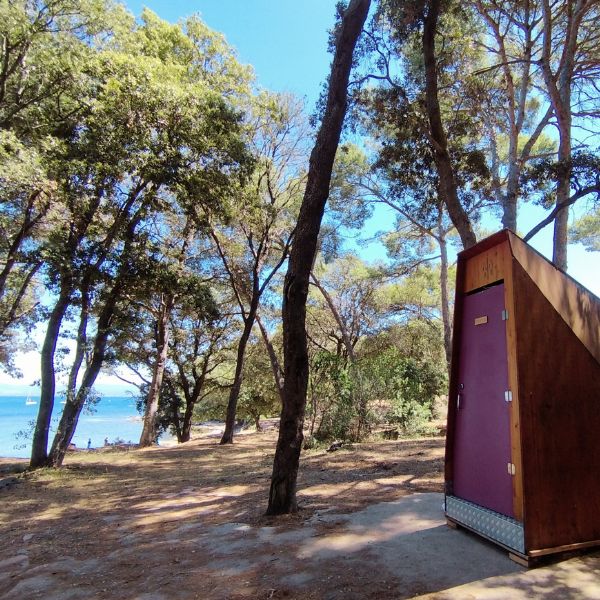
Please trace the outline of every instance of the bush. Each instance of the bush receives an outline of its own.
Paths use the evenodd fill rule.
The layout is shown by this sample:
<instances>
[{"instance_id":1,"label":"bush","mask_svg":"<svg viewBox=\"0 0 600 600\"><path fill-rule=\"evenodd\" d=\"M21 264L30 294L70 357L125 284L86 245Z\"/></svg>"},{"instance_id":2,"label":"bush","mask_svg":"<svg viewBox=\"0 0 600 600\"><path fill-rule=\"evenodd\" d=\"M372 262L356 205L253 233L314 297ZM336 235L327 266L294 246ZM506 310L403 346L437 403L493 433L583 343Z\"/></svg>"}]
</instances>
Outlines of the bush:
<instances>
[{"instance_id":1,"label":"bush","mask_svg":"<svg viewBox=\"0 0 600 600\"><path fill-rule=\"evenodd\" d=\"M344 440L351 439L352 435L351 430L356 413L352 391L352 382L346 361L340 356L323 350L315 356L311 368L311 401L308 413L312 423L310 434L318 441L326 441L335 439ZM314 431L317 420L318 425Z\"/></svg>"},{"instance_id":2,"label":"bush","mask_svg":"<svg viewBox=\"0 0 600 600\"><path fill-rule=\"evenodd\" d=\"M446 379L445 367L443 363L403 356L397 348L389 348L376 355L360 359L349 365L344 358L332 353L321 351L313 357L309 387L309 401L307 413L310 424L309 434L320 442L336 440L345 441L357 441L365 437L375 423L384 421L398 425L404 434L411 435L428 432L436 398L445 391Z\"/></svg>"},{"instance_id":3,"label":"bush","mask_svg":"<svg viewBox=\"0 0 600 600\"><path fill-rule=\"evenodd\" d=\"M433 416L435 400L445 389L445 375L429 363L418 363L414 358L402 358L396 362L391 373L390 383L392 390L390 407L387 418L390 423L398 424L406 434L410 435L427 431L427 426Z\"/></svg>"}]
</instances>

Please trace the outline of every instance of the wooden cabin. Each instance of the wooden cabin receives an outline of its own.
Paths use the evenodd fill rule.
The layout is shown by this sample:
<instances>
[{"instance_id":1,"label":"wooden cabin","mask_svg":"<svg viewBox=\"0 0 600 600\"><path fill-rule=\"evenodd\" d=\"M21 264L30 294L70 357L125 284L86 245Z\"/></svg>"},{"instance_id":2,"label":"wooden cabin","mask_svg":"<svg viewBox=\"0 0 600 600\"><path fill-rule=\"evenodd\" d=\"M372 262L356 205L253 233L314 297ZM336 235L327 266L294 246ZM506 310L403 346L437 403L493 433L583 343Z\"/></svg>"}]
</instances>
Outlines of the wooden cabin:
<instances>
[{"instance_id":1,"label":"wooden cabin","mask_svg":"<svg viewBox=\"0 0 600 600\"><path fill-rule=\"evenodd\" d=\"M513 233L505 229L458 254L453 347L449 397L445 471L446 516L449 525L465 527L508 549L512 558L525 565L544 555L600 545L600 299L544 258Z\"/></svg>"}]
</instances>

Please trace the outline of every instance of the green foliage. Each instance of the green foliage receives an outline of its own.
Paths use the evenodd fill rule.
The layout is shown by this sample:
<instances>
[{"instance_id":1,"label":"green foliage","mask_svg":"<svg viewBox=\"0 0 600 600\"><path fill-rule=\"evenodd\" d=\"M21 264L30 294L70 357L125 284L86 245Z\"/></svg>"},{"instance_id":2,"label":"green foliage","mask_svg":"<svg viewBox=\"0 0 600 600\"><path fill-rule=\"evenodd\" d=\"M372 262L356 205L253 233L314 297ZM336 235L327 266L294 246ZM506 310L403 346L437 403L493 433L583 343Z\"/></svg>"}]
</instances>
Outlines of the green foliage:
<instances>
[{"instance_id":1,"label":"green foliage","mask_svg":"<svg viewBox=\"0 0 600 600\"><path fill-rule=\"evenodd\" d=\"M570 170L570 184L572 195L579 194L591 195L597 204L600 200L600 156L594 153L578 151L574 153L568 164L549 158L543 158L532 162L522 174L521 183L526 191L535 196L537 202L545 208L551 208L556 201L556 185L561 179L568 166Z\"/></svg>"},{"instance_id":2,"label":"green foliage","mask_svg":"<svg viewBox=\"0 0 600 600\"><path fill-rule=\"evenodd\" d=\"M431 333L431 327L415 320L408 325L392 328L388 333L370 338L366 341L363 354L353 363L349 363L339 355L323 351L318 352L312 357L309 390L308 421L312 424L309 434L317 441L345 440L356 441L362 438L377 424L390 423L398 425L406 435L410 435L427 432L434 413L435 400L445 392L447 383L445 363L443 359L439 332Z\"/></svg>"},{"instance_id":3,"label":"green foliage","mask_svg":"<svg viewBox=\"0 0 600 600\"><path fill-rule=\"evenodd\" d=\"M426 104L421 32L425 3L386 1L380 3L365 41L363 70L382 81L378 86L366 86L357 93L354 116L355 122L376 141L374 165L385 202L393 202L425 229L433 229L437 223L439 208L438 186L439 182L434 149L427 133L429 129ZM490 175L481 143L484 130L482 101L486 94L485 85L473 73L482 62L482 48L471 41L481 27L466 4L453 2L446 4L438 24L440 42L436 45L440 94L440 107L460 200L465 209L476 220L479 208L487 192Z\"/></svg>"},{"instance_id":4,"label":"green foliage","mask_svg":"<svg viewBox=\"0 0 600 600\"><path fill-rule=\"evenodd\" d=\"M596 208L592 213L583 216L577 219L571 228L569 234L571 241L583 244L587 251L593 251L600 252L600 209Z\"/></svg>"},{"instance_id":5,"label":"green foliage","mask_svg":"<svg viewBox=\"0 0 600 600\"><path fill-rule=\"evenodd\" d=\"M330 342L334 341L344 355L348 353L340 326L341 320L348 340L354 347L359 345L362 337L375 332L381 327L381 318L385 309L382 301L385 289L381 284L381 273L379 269L364 262L358 256L348 253L324 263L317 261L313 270L313 276L318 278L319 284L312 287L307 304L308 318L314 336L321 338L326 334L326 339L322 339L321 346L333 352L338 352ZM333 316L331 302L337 313L337 317ZM330 297L325 297L324 292Z\"/></svg>"},{"instance_id":6,"label":"green foliage","mask_svg":"<svg viewBox=\"0 0 600 600\"><path fill-rule=\"evenodd\" d=\"M326 217L328 221L335 220L337 225L350 229L360 228L372 214L372 206L364 201L365 189L365 184L370 171L370 164L364 151L356 145L351 143L346 143L339 146L335 159L330 186Z\"/></svg>"},{"instance_id":7,"label":"green foliage","mask_svg":"<svg viewBox=\"0 0 600 600\"><path fill-rule=\"evenodd\" d=\"M269 360L261 340L253 340L247 349L244 364L243 382L238 404L238 416L243 419L250 420L258 429L261 416L268 417L279 416L281 409L281 402L275 383Z\"/></svg>"},{"instance_id":8,"label":"green foliage","mask_svg":"<svg viewBox=\"0 0 600 600\"><path fill-rule=\"evenodd\" d=\"M279 416L281 409L280 397L276 388L268 357L265 352L262 341L252 337L246 350L243 368L243 381L239 396L236 414L239 421L252 422L258 429L261 417L272 417ZM229 387L235 367L235 353L222 348L218 355L221 366L215 372L215 377L220 384L208 389L203 401L195 407L195 420L223 419L228 401Z\"/></svg>"},{"instance_id":9,"label":"green foliage","mask_svg":"<svg viewBox=\"0 0 600 600\"><path fill-rule=\"evenodd\" d=\"M397 423L405 433L410 434L421 433L426 430L428 422L432 419L435 398L445 391L445 374L428 363L419 364L414 358L402 358L392 353L394 360L388 376L392 395L388 419L390 423Z\"/></svg>"},{"instance_id":10,"label":"green foliage","mask_svg":"<svg viewBox=\"0 0 600 600\"><path fill-rule=\"evenodd\" d=\"M16 0L0 3L0 61L3 66L0 76L0 224L3 234L0 244L0 364L10 368L10 359L16 345L24 349L22 332L28 332L43 314L39 305L41 293L39 281L43 268L44 246L51 234L53 219L62 211L54 170L56 159L75 124L88 105L90 82L89 72L93 67L101 39L124 13L123 9L102 0L58 0L50 2ZM13 351L5 354L4 348L10 345Z\"/></svg>"},{"instance_id":11,"label":"green foliage","mask_svg":"<svg viewBox=\"0 0 600 600\"><path fill-rule=\"evenodd\" d=\"M379 419L399 425L406 434L422 433L433 416L434 402L446 389L446 370L441 354L439 332L436 336L428 335L425 327L415 321L408 326L395 328L386 339L381 340L385 347L363 359L361 367L371 377L373 389L377 392ZM387 346L391 337L398 345Z\"/></svg>"},{"instance_id":12,"label":"green foliage","mask_svg":"<svg viewBox=\"0 0 600 600\"><path fill-rule=\"evenodd\" d=\"M353 396L353 382L346 361L339 356L329 352L322 351L316 354L311 362L311 380L309 384L313 398L312 408L309 412L309 418L317 418L317 410L320 415L318 427L314 432L315 439L319 441L332 440L346 440L354 438L353 427L357 412Z\"/></svg>"}]
</instances>

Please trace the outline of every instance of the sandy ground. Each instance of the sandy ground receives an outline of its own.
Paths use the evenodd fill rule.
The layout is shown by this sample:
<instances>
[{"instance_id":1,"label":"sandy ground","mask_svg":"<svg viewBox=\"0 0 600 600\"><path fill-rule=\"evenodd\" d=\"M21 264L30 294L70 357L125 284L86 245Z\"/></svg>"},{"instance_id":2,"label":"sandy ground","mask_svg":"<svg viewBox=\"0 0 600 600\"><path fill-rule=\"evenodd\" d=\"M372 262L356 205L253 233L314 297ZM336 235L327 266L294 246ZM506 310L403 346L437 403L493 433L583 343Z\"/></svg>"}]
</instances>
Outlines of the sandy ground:
<instances>
[{"instance_id":1,"label":"sandy ground","mask_svg":"<svg viewBox=\"0 0 600 600\"><path fill-rule=\"evenodd\" d=\"M0 490L0 599L45 599L224 600L293 598L315 600L428 597L444 599L495 598L600 598L600 553L595 552L529 571L510 561L505 552L470 534L445 527L442 510L443 438L361 444L334 452L310 451L303 454L299 482L300 514L270 519L264 516L275 441L275 432L239 436L234 446L218 446L215 438L204 438L179 447L129 451L81 452L70 455L63 470L10 475L8 461L0 461L4 481L13 476L18 481Z\"/></svg>"}]
</instances>

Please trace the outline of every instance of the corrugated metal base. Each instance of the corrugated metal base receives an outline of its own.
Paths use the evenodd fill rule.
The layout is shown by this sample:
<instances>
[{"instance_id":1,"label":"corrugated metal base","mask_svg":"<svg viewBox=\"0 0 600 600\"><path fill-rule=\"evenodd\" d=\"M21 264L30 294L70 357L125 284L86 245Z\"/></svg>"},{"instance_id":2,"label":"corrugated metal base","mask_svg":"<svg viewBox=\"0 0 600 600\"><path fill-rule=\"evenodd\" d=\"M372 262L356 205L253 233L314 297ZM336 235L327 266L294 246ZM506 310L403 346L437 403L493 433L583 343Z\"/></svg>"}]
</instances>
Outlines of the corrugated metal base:
<instances>
[{"instance_id":1,"label":"corrugated metal base","mask_svg":"<svg viewBox=\"0 0 600 600\"><path fill-rule=\"evenodd\" d=\"M446 496L446 513L447 517L500 544L521 554L525 554L524 533L523 525L516 520L473 503L453 496Z\"/></svg>"}]
</instances>

